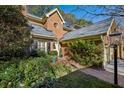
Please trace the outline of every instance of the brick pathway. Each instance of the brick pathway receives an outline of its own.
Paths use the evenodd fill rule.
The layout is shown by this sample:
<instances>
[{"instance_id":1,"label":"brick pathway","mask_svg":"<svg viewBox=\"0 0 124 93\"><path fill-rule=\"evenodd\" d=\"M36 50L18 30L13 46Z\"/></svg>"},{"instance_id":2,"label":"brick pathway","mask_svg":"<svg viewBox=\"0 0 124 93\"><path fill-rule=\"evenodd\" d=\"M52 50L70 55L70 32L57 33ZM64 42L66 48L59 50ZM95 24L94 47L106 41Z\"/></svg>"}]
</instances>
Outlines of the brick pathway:
<instances>
[{"instance_id":1,"label":"brick pathway","mask_svg":"<svg viewBox=\"0 0 124 93\"><path fill-rule=\"evenodd\" d=\"M88 68L84 68L86 69L81 69L79 70L85 73L96 77L102 80L106 81L110 83L114 83L114 74L106 71L102 69L98 69ZM118 75L118 84L122 87L124 87L124 76L122 76Z\"/></svg>"},{"instance_id":2,"label":"brick pathway","mask_svg":"<svg viewBox=\"0 0 124 93\"><path fill-rule=\"evenodd\" d=\"M68 65L69 66L73 66L79 69L80 71L93 76L105 81L113 84L114 82L114 74L109 72L102 69L98 69L88 68L81 65L76 62L73 61L67 58L60 58L59 60L58 58L58 63L62 63ZM124 76L118 75L118 84L122 87L124 87Z\"/></svg>"}]
</instances>

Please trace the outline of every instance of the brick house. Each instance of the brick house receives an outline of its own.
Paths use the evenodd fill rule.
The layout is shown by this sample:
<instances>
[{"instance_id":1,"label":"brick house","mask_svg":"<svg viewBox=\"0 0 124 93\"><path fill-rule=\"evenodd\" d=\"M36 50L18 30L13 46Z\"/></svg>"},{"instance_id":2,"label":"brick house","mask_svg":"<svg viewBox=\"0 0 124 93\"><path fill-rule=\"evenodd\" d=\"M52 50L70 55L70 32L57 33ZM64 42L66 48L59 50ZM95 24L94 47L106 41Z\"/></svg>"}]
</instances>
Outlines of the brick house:
<instances>
[{"instance_id":1,"label":"brick house","mask_svg":"<svg viewBox=\"0 0 124 93\"><path fill-rule=\"evenodd\" d=\"M37 46L35 47L42 49L42 47L44 51L48 52L48 50L51 51L55 50L59 52L61 47L62 53L62 54L64 57L66 53L65 49L69 47L66 45L70 42L72 42L79 39L87 39L95 41L99 43L103 44L104 49L104 53L106 51L110 51L106 53L103 54L105 55L104 57L106 61L109 61L111 59L112 59L111 51L113 51L113 49L105 47L106 39L104 38L109 37L110 32L111 33L115 31L114 30L117 26L118 25L117 31L121 32L123 33L124 31L124 25L123 27L124 20L122 17L110 18L100 21L89 26L83 27L79 29L75 30L72 29L65 26L65 22L62 16L58 10L59 9L55 9L51 11L50 12L45 14L42 18L32 15L28 13L25 7L27 6L23 6L24 8L24 10L22 12L26 17L28 20L29 24L32 28L31 37L32 37L34 42L33 44ZM118 51L118 57L123 58L124 58L124 52L123 47L124 49L123 42L124 44L123 40L121 46L119 46ZM123 34L122 35L122 40L123 38Z\"/></svg>"},{"instance_id":2,"label":"brick house","mask_svg":"<svg viewBox=\"0 0 124 93\"><path fill-rule=\"evenodd\" d=\"M118 47L118 58L120 59L124 59L124 22L124 18L123 17L119 17L109 18L98 22L88 26L80 28L81 29L74 30L65 26L65 22L58 10L59 9L55 9L45 14L46 15L41 18L27 13L26 8L24 8L23 14L25 15L28 20L29 25L32 27L31 37L33 38L32 48L38 48L46 52L55 50L59 53L57 54L60 55L60 49L63 57L66 56L68 47L68 43L78 40L91 40L103 45L103 50L104 48L103 54L104 60L103 65L105 69L112 72L113 68L113 65L109 67L107 67L109 62L113 60L113 48L108 46L108 44L106 45L107 41L109 44L109 40L106 38L109 38L109 34L115 32L115 27L117 32L122 32L121 39L121 43ZM122 65L124 65L124 61L119 68L120 74L124 75L124 70Z\"/></svg>"},{"instance_id":3,"label":"brick house","mask_svg":"<svg viewBox=\"0 0 124 93\"><path fill-rule=\"evenodd\" d=\"M33 39L33 43L32 44L31 49L33 48L37 48L42 50L46 52L55 50L59 53L57 54L60 55L60 51L61 47L59 43L60 39L62 38L64 34L72 30L72 29L69 28L65 26L65 22L63 18L57 8L45 14L42 18L29 14L26 8L26 6L23 6L23 10L22 12L24 16L28 19L28 22L32 29L31 34L31 38Z\"/></svg>"}]
</instances>

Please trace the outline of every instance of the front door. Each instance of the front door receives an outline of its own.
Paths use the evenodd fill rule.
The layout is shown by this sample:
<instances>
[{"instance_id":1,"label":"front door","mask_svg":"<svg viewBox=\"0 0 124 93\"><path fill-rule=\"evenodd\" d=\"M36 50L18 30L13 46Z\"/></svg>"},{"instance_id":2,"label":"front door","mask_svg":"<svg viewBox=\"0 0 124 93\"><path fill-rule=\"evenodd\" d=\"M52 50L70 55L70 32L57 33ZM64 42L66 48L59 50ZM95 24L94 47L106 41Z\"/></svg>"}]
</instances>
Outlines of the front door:
<instances>
[{"instance_id":1,"label":"front door","mask_svg":"<svg viewBox=\"0 0 124 93\"><path fill-rule=\"evenodd\" d=\"M50 42L47 42L47 51L49 54L50 50Z\"/></svg>"}]
</instances>

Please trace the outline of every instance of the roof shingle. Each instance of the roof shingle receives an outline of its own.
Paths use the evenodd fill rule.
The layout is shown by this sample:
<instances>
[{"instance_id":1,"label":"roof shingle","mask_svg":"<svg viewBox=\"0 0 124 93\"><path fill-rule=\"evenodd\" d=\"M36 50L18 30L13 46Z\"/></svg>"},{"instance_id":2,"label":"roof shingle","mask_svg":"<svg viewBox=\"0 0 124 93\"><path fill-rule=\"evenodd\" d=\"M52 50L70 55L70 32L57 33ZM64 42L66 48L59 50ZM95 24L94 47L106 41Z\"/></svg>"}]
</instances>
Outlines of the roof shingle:
<instances>
[{"instance_id":1,"label":"roof shingle","mask_svg":"<svg viewBox=\"0 0 124 93\"><path fill-rule=\"evenodd\" d=\"M73 39L84 37L89 36L102 34L106 33L108 29L110 26L112 19L113 18L108 18L108 19L101 21L89 26L80 28L80 29L70 32L66 33L61 40L62 41Z\"/></svg>"},{"instance_id":2,"label":"roof shingle","mask_svg":"<svg viewBox=\"0 0 124 93\"><path fill-rule=\"evenodd\" d=\"M47 30L43 27L32 23L29 23L29 27L30 25L32 29L31 34L40 36L51 37L55 37L55 34L51 31Z\"/></svg>"}]
</instances>

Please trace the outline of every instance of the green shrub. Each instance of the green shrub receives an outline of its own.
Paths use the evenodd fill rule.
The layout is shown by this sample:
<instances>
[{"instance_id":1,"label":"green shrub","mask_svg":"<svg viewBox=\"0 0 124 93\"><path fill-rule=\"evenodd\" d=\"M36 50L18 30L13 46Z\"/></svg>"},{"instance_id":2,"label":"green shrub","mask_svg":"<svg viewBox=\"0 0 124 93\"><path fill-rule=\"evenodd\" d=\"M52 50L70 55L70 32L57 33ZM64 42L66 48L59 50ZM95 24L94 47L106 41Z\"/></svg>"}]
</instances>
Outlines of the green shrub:
<instances>
[{"instance_id":1,"label":"green shrub","mask_svg":"<svg viewBox=\"0 0 124 93\"><path fill-rule=\"evenodd\" d=\"M30 53L30 56L35 57L37 57L37 53L36 49L32 49Z\"/></svg>"},{"instance_id":2,"label":"green shrub","mask_svg":"<svg viewBox=\"0 0 124 93\"><path fill-rule=\"evenodd\" d=\"M69 45L70 54L72 58L73 59L77 62L78 62L83 65L93 66L97 66L98 67L102 65L103 61L103 53L102 55L103 51L102 45L98 44L100 45L96 45L95 42L91 41L81 40L83 41L80 40L75 42L74 42L70 44Z\"/></svg>"},{"instance_id":3,"label":"green shrub","mask_svg":"<svg viewBox=\"0 0 124 93\"><path fill-rule=\"evenodd\" d=\"M9 66L2 71L0 73L0 85L1 85L0 87L30 87L36 84L40 81L43 82L43 78L47 77L45 76L54 77L54 75L51 70L52 70L52 66L50 64L50 58L48 57L41 57L39 58L31 58L23 60L20 61L19 64L13 64Z\"/></svg>"},{"instance_id":4,"label":"green shrub","mask_svg":"<svg viewBox=\"0 0 124 93\"><path fill-rule=\"evenodd\" d=\"M54 50L55 51L50 51L49 54L53 56L57 56L58 54L58 52Z\"/></svg>"},{"instance_id":5,"label":"green shrub","mask_svg":"<svg viewBox=\"0 0 124 93\"><path fill-rule=\"evenodd\" d=\"M30 54L30 56L35 57L45 57L46 55L45 51L43 51L39 49L33 49Z\"/></svg>"},{"instance_id":6,"label":"green shrub","mask_svg":"<svg viewBox=\"0 0 124 93\"><path fill-rule=\"evenodd\" d=\"M39 49L37 49L37 55L40 57L45 57L46 55L45 51L43 51Z\"/></svg>"},{"instance_id":7,"label":"green shrub","mask_svg":"<svg viewBox=\"0 0 124 93\"><path fill-rule=\"evenodd\" d=\"M57 65L52 65L50 64L51 58L48 54L47 56L43 57L39 57L24 59L20 60L22 59L13 59L14 62L10 64L6 63L6 66L1 69L3 70L0 70L0 87L52 87L55 79L58 77L59 77L65 73L68 73L72 70L64 65L59 64ZM4 65L4 60L3 63ZM9 62L8 60L7 62Z\"/></svg>"}]
</instances>

